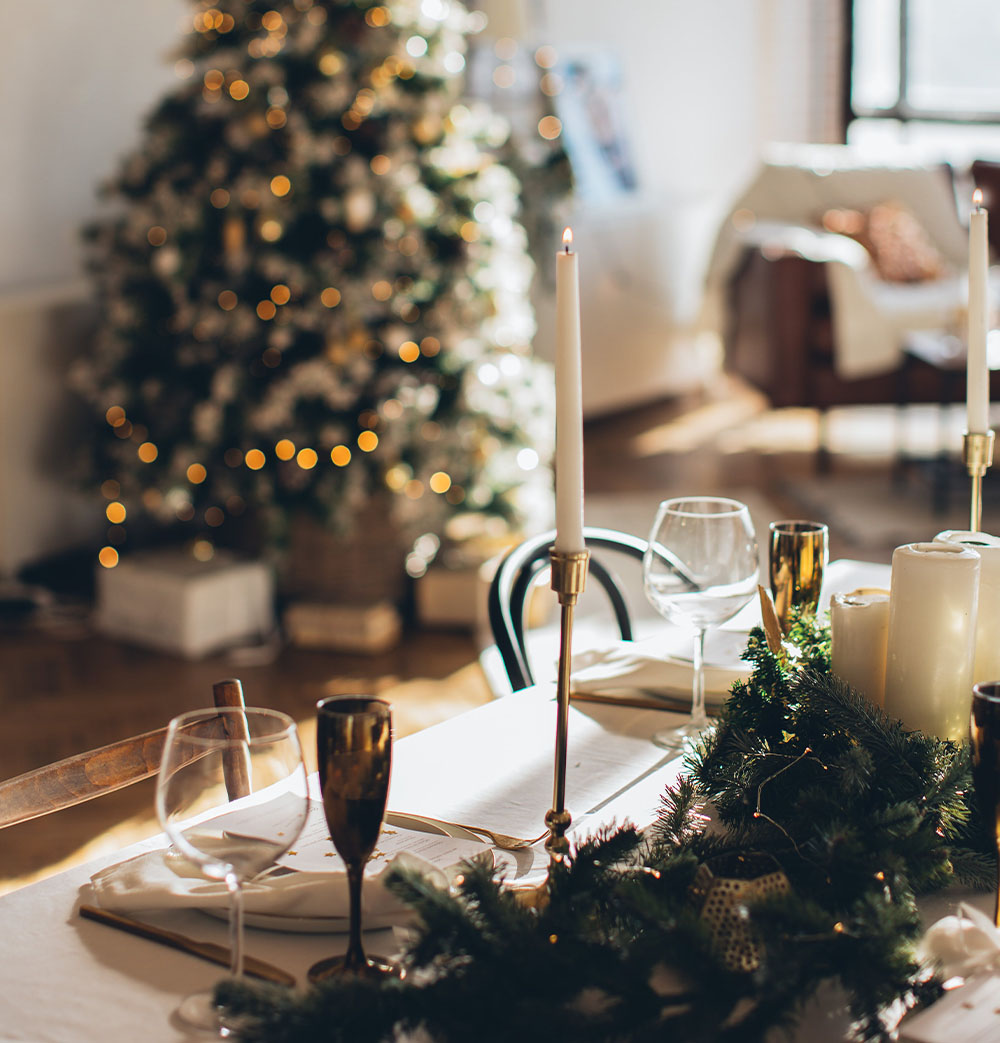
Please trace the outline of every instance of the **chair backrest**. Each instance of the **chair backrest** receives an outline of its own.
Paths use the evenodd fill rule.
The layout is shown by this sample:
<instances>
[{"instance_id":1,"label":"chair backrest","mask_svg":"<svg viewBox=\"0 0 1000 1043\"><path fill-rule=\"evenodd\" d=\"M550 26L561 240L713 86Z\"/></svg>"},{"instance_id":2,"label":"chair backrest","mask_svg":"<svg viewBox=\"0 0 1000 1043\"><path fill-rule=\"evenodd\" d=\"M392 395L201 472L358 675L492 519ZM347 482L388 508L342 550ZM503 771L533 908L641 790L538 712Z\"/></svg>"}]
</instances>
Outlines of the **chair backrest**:
<instances>
[{"instance_id":1,"label":"chair backrest","mask_svg":"<svg viewBox=\"0 0 1000 1043\"><path fill-rule=\"evenodd\" d=\"M159 769L167 727L163 727L58 761L0 783L0 829L33 819L98 797L155 775ZM241 682L237 679L226 679L213 684L214 704L219 707L245 708ZM238 759L226 765L226 783L231 799L250 792L245 766Z\"/></svg>"},{"instance_id":2,"label":"chair backrest","mask_svg":"<svg viewBox=\"0 0 1000 1043\"><path fill-rule=\"evenodd\" d=\"M514 691L533 684L533 676L527 653L524 621L526 604L533 582L549 563L549 552L555 538L555 531L550 531L530 538L508 552L501 561L492 580L488 595L488 613L493 638ZM597 581L609 597L621 638L627 640L633 639L631 617L618 580L593 552L589 564L589 578ZM616 550L640 562L648 546L645 539L611 529L589 526L584 528L584 539L589 550Z\"/></svg>"}]
</instances>

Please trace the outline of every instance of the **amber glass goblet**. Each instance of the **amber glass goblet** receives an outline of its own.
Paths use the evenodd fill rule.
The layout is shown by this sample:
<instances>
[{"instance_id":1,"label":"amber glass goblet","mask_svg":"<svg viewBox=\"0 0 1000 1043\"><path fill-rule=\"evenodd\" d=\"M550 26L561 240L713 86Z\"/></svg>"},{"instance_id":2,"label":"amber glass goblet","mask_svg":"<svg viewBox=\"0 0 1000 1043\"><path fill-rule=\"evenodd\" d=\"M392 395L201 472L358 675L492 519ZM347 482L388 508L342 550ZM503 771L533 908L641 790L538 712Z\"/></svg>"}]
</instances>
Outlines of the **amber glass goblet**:
<instances>
[{"instance_id":1,"label":"amber glass goblet","mask_svg":"<svg viewBox=\"0 0 1000 1043\"><path fill-rule=\"evenodd\" d=\"M340 696L322 700L317 707L317 745L319 774L325 815L333 845L346 864L349 890L349 941L345 954L320 961L310 969L308 976L313 983L338 974L375 976L398 973L393 964L381 957L366 955L362 942L362 912L361 897L364 869L377 844L385 810L390 776L392 740L391 713L388 703L368 696Z\"/></svg>"},{"instance_id":2,"label":"amber glass goblet","mask_svg":"<svg viewBox=\"0 0 1000 1043\"><path fill-rule=\"evenodd\" d=\"M978 805L1000 856L1000 682L985 682L973 686L973 694L970 725L973 781ZM1000 878L998 881L994 910L994 922L1000 928Z\"/></svg>"}]
</instances>

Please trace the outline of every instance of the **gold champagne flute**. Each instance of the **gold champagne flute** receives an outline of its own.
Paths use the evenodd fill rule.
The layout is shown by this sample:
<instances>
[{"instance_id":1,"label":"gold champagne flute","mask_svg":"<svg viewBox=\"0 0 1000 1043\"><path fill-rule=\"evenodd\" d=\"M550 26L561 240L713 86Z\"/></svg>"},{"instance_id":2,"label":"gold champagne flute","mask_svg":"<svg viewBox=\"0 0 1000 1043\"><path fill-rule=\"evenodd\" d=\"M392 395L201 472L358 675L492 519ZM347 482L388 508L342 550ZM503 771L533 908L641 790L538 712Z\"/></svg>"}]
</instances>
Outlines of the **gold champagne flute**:
<instances>
[{"instance_id":1,"label":"gold champagne flute","mask_svg":"<svg viewBox=\"0 0 1000 1043\"><path fill-rule=\"evenodd\" d=\"M769 527L769 574L771 591L782 632L788 633L791 608L798 607L803 613L815 615L818 609L824 572L828 559L828 527L822 523L800 520L784 520L771 523Z\"/></svg>"},{"instance_id":2,"label":"gold champagne flute","mask_svg":"<svg viewBox=\"0 0 1000 1043\"><path fill-rule=\"evenodd\" d=\"M973 686L973 694L970 725L973 779L976 796L981 812L994 839L994 843L1000 857L1000 682L985 682ZM1000 928L1000 879L998 879L994 910L994 923Z\"/></svg>"},{"instance_id":3,"label":"gold champagne flute","mask_svg":"<svg viewBox=\"0 0 1000 1043\"><path fill-rule=\"evenodd\" d=\"M392 736L390 707L385 701L366 696L340 696L322 700L317 707L317 745L319 774L325 815L334 846L346 864L349 890L349 940L346 954L320 961L309 970L308 976L312 983L339 974L375 976L398 973L397 968L384 958L365 955L362 943L362 916L361 893L364 868L378 841L385 809L390 775Z\"/></svg>"}]
</instances>

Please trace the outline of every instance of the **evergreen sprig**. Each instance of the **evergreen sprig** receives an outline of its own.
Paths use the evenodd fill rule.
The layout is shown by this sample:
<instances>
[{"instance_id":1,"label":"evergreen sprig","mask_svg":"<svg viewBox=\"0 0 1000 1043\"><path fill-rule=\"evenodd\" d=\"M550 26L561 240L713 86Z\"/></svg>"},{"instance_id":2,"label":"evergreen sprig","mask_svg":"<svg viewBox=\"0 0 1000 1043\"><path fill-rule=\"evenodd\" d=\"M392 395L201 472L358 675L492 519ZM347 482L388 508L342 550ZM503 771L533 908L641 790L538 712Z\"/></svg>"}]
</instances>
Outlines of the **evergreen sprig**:
<instances>
[{"instance_id":1,"label":"evergreen sprig","mask_svg":"<svg viewBox=\"0 0 1000 1043\"><path fill-rule=\"evenodd\" d=\"M754 667L747 683L735 685L715 729L689 758L686 773L664 793L657 822L645 838L630 826L605 830L581 843L563 863L552 867L544 903L526 907L493 868L472 862L449 894L411 873L393 872L389 885L418 912L420 921L404 957L409 973L403 982L335 981L301 995L257 986L221 986L220 999L248 1020L244 1034L249 1043L380 1043L417 1028L432 1043L565 1038L583 1041L737 1041L760 1039L773 1027L790 1025L821 986L839 986L854 1018L857 1039L883 1039L906 1006L936 996L938 986L913 955L921 930L915 897L955 881L987 887L996 869L987 835L968 798L971 785L968 746L910 732L830 674L828 633L808 620L799 620L788 635L795 654L770 652L760 630L752 632L745 656ZM746 917L763 956L753 973L734 970L692 896L699 866L720 855L744 858L764 852L775 859L791 888L750 904Z\"/></svg>"}]
</instances>

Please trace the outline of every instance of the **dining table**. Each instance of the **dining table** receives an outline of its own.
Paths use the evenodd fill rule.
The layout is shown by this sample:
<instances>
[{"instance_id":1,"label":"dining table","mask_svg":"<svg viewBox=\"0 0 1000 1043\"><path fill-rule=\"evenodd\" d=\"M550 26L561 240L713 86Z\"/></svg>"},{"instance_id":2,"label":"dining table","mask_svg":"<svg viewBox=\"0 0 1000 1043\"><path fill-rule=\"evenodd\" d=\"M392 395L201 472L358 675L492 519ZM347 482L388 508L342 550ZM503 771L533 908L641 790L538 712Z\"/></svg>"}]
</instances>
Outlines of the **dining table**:
<instances>
[{"instance_id":1,"label":"dining table","mask_svg":"<svg viewBox=\"0 0 1000 1043\"><path fill-rule=\"evenodd\" d=\"M137 1040L172 1042L194 1038L173 1013L182 997L224 977L224 969L80 916L80 905L95 903L94 876L137 856L167 848L162 834L0 897L0 1039L25 1043L133 1043ZM546 682L500 698L395 742L388 805L389 813L442 823L459 823L532 840L544 830L544 816L552 803L556 709L555 686ZM661 794L683 769L683 755L660 748L650 738L674 712L609 701L573 701L570 710L565 804L573 817L569 841L613 823L646 827L656 819ZM263 927L247 924L245 953L286 970L304 987L309 966L346 948L344 931ZM530 888L544 882L549 858L542 841L511 851L482 840L476 850L493 859L511 887ZM227 943L225 920L196 907L144 908L139 919L202 940ZM823 597L862 586L888 586L888 566L840 561L831 565ZM833 1002L810 1009L810 1041L842 1039L846 1024ZM390 956L399 949L400 930L392 926L366 932L367 951ZM753 625L753 606L742 623Z\"/></svg>"}]
</instances>

